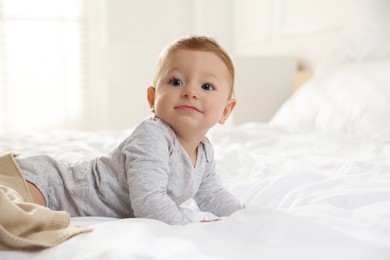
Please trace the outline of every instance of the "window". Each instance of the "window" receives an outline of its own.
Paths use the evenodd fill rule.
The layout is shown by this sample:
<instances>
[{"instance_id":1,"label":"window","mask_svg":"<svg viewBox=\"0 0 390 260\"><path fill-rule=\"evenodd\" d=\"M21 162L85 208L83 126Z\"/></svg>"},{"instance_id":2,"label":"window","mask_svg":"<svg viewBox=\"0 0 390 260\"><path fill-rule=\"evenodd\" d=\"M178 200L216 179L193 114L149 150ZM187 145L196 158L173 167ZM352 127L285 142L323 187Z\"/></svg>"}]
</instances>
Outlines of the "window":
<instances>
[{"instance_id":1,"label":"window","mask_svg":"<svg viewBox=\"0 0 390 260\"><path fill-rule=\"evenodd\" d=\"M86 32L85 5L84 0L0 0L0 133L14 133L22 131L34 131L60 127L68 127L78 121L82 117L85 92L86 80Z\"/></svg>"}]
</instances>

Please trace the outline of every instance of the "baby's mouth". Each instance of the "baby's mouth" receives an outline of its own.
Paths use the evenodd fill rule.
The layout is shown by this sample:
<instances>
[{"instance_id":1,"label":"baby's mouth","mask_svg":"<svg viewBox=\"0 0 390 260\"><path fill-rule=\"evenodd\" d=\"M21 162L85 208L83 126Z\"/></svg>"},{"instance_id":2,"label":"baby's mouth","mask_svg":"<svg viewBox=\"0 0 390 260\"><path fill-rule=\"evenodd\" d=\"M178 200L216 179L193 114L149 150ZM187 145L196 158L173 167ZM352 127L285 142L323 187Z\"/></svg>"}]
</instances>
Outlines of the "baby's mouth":
<instances>
[{"instance_id":1,"label":"baby's mouth","mask_svg":"<svg viewBox=\"0 0 390 260\"><path fill-rule=\"evenodd\" d=\"M201 113L203 112L201 111L197 108L193 106L189 105L178 105L180 106L176 106L175 109L177 109L185 111L195 111Z\"/></svg>"}]
</instances>

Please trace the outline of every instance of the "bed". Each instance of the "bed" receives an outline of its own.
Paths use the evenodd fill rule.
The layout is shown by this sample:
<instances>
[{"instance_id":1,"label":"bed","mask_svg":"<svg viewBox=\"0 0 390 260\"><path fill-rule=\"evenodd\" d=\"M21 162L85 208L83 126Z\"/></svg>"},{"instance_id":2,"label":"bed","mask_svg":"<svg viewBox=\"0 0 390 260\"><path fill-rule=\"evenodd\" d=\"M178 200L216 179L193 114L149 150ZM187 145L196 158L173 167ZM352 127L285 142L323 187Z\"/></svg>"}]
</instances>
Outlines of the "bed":
<instances>
[{"instance_id":1,"label":"bed","mask_svg":"<svg viewBox=\"0 0 390 260\"><path fill-rule=\"evenodd\" d=\"M390 253L390 142L384 143L371 141L363 138L343 135L312 132L294 131L284 127L258 123L249 123L244 125L217 127L208 134L215 146L219 173L225 186L246 204L246 208L218 222L196 223L183 226L171 226L158 221L143 219L112 219L93 217L72 218L72 225L88 225L94 228L92 232L78 235L53 248L39 251L0 251L1 259L198 259L389 259ZM1 140L1 147L11 147L24 153L48 153L62 160L75 161L107 152L128 134L132 129L113 132L89 132L65 131L19 136L14 139ZM190 202L182 207L194 217L204 218L205 214L200 213Z\"/></svg>"},{"instance_id":2,"label":"bed","mask_svg":"<svg viewBox=\"0 0 390 260\"><path fill-rule=\"evenodd\" d=\"M92 226L93 232L80 234L52 248L42 250L26 251L1 249L0 259L219 259L323 259L390 260L390 44L390 35L387 27L381 32L378 43L374 38L366 39L363 46L356 45L356 36L372 32L375 22L366 26L359 25L358 35L348 32L311 78L285 102L269 123L250 122L238 125L216 126L207 134L214 146L219 175L226 188L246 204L246 208L216 222L196 223L185 225L169 225L151 219L119 219L96 217L79 217L71 219L71 225ZM46 153L61 160L78 161L108 152L132 132L132 128L118 131L87 132L67 130L19 135L11 137L0 137L0 151L10 149L26 154ZM210 214L199 211L193 201L188 201L180 207L190 218L199 220L210 218ZM375 14L375 19L382 24L387 17Z\"/></svg>"}]
</instances>

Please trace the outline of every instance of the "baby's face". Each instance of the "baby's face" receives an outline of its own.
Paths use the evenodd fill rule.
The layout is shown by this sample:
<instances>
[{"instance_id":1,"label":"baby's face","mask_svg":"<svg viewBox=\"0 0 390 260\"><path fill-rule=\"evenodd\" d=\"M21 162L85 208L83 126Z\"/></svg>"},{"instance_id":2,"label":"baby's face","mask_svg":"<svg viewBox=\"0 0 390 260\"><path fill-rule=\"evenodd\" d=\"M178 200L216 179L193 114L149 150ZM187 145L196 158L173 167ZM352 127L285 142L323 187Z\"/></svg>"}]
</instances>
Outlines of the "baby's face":
<instances>
[{"instance_id":1,"label":"baby's face","mask_svg":"<svg viewBox=\"0 0 390 260\"><path fill-rule=\"evenodd\" d=\"M156 84L155 88L149 88L148 92L150 105L153 106L156 116L168 123L175 130L186 130L184 129L197 130L206 133L208 129L217 123L224 123L235 105L235 101L229 98L230 88L231 84L228 69L224 62L218 56L211 52L188 50L178 50L171 55L166 61Z\"/></svg>"}]
</instances>

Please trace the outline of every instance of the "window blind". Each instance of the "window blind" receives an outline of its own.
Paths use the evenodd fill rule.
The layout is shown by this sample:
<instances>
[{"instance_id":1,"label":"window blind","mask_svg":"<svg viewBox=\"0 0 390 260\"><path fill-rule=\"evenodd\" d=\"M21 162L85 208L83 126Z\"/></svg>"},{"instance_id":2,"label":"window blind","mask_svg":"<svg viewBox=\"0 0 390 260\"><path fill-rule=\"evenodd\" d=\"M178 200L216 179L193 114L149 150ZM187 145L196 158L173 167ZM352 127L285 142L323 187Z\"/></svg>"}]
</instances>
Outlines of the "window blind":
<instances>
[{"instance_id":1,"label":"window blind","mask_svg":"<svg viewBox=\"0 0 390 260\"><path fill-rule=\"evenodd\" d=\"M42 130L71 126L82 118L86 80L86 32L85 5L84 0L0 0L0 133L11 133Z\"/></svg>"}]
</instances>

